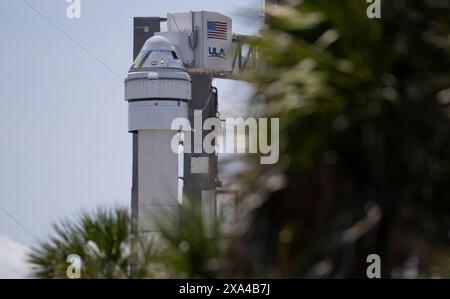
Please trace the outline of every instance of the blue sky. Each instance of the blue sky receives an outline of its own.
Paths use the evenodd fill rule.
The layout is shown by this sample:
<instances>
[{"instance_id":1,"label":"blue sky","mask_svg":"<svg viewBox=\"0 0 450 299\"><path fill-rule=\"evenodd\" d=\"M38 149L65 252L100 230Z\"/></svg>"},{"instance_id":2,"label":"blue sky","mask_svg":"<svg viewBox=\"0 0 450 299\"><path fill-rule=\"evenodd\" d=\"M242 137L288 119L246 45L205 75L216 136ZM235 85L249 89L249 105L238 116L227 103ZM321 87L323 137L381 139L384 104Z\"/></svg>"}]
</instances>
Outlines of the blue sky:
<instances>
[{"instance_id":1,"label":"blue sky","mask_svg":"<svg viewBox=\"0 0 450 299\"><path fill-rule=\"evenodd\" d=\"M2 67L0 85L0 205L6 210L34 235L39 238L45 238L50 231L50 223L67 216L74 216L82 209L91 209L101 205L129 205L131 178L131 138L127 131L127 106L123 99L123 81L78 47L19 0L1 0L0 5L0 63ZM132 61L132 17L137 16L165 16L167 12L178 12L194 10L208 10L220 12L233 18L233 31L250 35L256 32L260 23L257 17L245 17L249 10L259 10L260 0L245 1L235 0L220 1L138 0L127 1L113 0L81 0L81 19L70 19L66 17L67 0L26 0L74 39L99 58L118 74L125 75ZM229 106L244 102L251 89L243 83L217 80L222 112L229 115L242 113L241 108L231 110ZM32 237L0 210L0 235L26 246L36 243Z\"/></svg>"}]
</instances>

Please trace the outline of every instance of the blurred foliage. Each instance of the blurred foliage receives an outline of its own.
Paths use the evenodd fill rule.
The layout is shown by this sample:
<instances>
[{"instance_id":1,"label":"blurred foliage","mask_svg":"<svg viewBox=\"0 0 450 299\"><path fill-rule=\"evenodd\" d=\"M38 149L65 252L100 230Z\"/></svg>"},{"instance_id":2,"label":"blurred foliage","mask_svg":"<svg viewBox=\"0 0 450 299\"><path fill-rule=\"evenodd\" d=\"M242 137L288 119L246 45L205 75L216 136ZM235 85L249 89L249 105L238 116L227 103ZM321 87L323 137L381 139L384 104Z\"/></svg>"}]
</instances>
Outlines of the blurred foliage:
<instances>
[{"instance_id":1,"label":"blurred foliage","mask_svg":"<svg viewBox=\"0 0 450 299\"><path fill-rule=\"evenodd\" d=\"M167 277L172 278L214 278L217 274L219 267L219 257L223 254L224 242L219 223L215 217L208 217L202 211L201 207L191 203L186 198L179 210L177 217L155 216L161 235L164 241L163 258L167 267L168 273Z\"/></svg>"},{"instance_id":2,"label":"blurred foliage","mask_svg":"<svg viewBox=\"0 0 450 299\"><path fill-rule=\"evenodd\" d=\"M180 277L184 278L239 277L294 277L321 278L366 277L366 257L373 253L380 254L382 263L382 277L450 277L450 67L450 4L448 0L382 1L382 19L368 19L366 15L367 3L362 0L305 0L288 2L268 10L267 26L255 41L260 59L257 71L246 74L248 80L255 84L256 90L250 109L252 116L280 118L280 162L273 166L259 165L259 157L249 156L247 161L252 167L242 178L243 194L238 212L238 220L232 235L227 237L228 246L224 255L224 239L215 220L206 221L198 207L185 205L180 210L178 218L156 217L161 232L130 239L130 215L126 209L100 210L91 214L85 213L76 221L64 221L54 226L54 235L34 248L30 256L34 278L66 278L67 256L77 253L82 259L81 278L149 278Z\"/></svg>"},{"instance_id":3,"label":"blurred foliage","mask_svg":"<svg viewBox=\"0 0 450 299\"><path fill-rule=\"evenodd\" d=\"M73 221L65 220L53 226L54 234L46 241L33 248L29 256L32 272L31 276L35 278L68 278L66 272L70 264L67 260L68 255L77 254L81 260L81 279L104 278L210 278L216 275L218 267L218 258L221 251L221 237L219 227L216 221L207 223L198 208L185 204L179 211L179 217L173 218L160 215L152 215L161 231L132 238L129 211L121 208L111 209L99 209L93 213L82 213L78 219Z\"/></svg>"},{"instance_id":4,"label":"blurred foliage","mask_svg":"<svg viewBox=\"0 0 450 299\"><path fill-rule=\"evenodd\" d=\"M76 221L65 220L53 225L53 234L48 240L41 243L36 247L32 248L29 258L32 268L32 278L67 278L66 271L70 264L66 261L68 256L74 254L78 255L82 259L81 278L124 278L128 277L129 260L130 256L128 243L130 219L127 209L99 209L94 213L82 213Z\"/></svg>"},{"instance_id":5,"label":"blurred foliage","mask_svg":"<svg viewBox=\"0 0 450 299\"><path fill-rule=\"evenodd\" d=\"M366 16L367 2L360 0L306 0L288 2L268 10L267 27L256 41L260 58L258 71L247 74L247 78L257 86L250 112L253 116L280 118L281 161L274 167L259 165L259 159L250 160L254 167L244 177L246 189L242 201L240 219L234 240L227 257L228 261L222 275L237 277L366 277L366 256L374 252L381 256L383 277L405 277L414 270L418 276L450 276L450 93L450 2L444 0L382 1L382 19L370 19Z\"/></svg>"}]
</instances>

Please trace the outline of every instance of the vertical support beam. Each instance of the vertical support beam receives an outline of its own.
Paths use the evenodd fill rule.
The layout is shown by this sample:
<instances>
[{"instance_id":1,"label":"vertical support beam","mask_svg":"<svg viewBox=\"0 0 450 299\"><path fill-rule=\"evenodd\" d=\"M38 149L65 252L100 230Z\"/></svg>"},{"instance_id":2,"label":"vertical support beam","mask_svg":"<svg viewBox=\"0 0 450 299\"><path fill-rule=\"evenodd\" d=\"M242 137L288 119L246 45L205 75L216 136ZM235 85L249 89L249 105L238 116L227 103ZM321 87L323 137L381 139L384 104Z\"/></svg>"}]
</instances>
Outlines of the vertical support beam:
<instances>
[{"instance_id":1,"label":"vertical support beam","mask_svg":"<svg viewBox=\"0 0 450 299\"><path fill-rule=\"evenodd\" d=\"M205 196L201 194L207 194L211 197L211 192L215 193L216 189L217 167L218 161L216 154L208 154L204 152L202 147L202 153L193 153L185 155L184 180L184 186L183 191L184 197L191 201L192 203L200 205ZM200 73L190 73L192 81L192 103L191 112L189 116L190 123L194 126L194 110L202 110L202 125L205 119L217 116L217 96L212 87L212 78L208 74ZM204 173L197 173L195 169L197 168L195 164L200 164L206 160L207 162L207 171ZM191 148L194 152L194 133L191 134ZM202 142L204 138L210 131L203 131ZM203 191L211 191L208 193Z\"/></svg>"},{"instance_id":2,"label":"vertical support beam","mask_svg":"<svg viewBox=\"0 0 450 299\"><path fill-rule=\"evenodd\" d=\"M131 199L131 230L134 235L138 232L137 220L138 210L138 154L138 133L133 131L132 136L132 147L133 151L132 156L132 176Z\"/></svg>"},{"instance_id":3,"label":"vertical support beam","mask_svg":"<svg viewBox=\"0 0 450 299\"><path fill-rule=\"evenodd\" d=\"M132 176L131 199L131 245L132 257L130 261L130 278L133 278L133 275L136 271L137 261L137 248L139 240L138 235L138 133L133 131L132 136L132 151L133 149L132 158Z\"/></svg>"},{"instance_id":4,"label":"vertical support beam","mask_svg":"<svg viewBox=\"0 0 450 299\"><path fill-rule=\"evenodd\" d=\"M264 20L267 25L267 15L266 10L268 6L278 6L276 5L280 4L281 0L265 0L264 15Z\"/></svg>"},{"instance_id":5,"label":"vertical support beam","mask_svg":"<svg viewBox=\"0 0 450 299\"><path fill-rule=\"evenodd\" d=\"M158 17L135 17L133 20L134 26L133 24L134 29L133 42L133 60L135 60L145 42L157 32L161 32L160 25L161 19Z\"/></svg>"}]
</instances>

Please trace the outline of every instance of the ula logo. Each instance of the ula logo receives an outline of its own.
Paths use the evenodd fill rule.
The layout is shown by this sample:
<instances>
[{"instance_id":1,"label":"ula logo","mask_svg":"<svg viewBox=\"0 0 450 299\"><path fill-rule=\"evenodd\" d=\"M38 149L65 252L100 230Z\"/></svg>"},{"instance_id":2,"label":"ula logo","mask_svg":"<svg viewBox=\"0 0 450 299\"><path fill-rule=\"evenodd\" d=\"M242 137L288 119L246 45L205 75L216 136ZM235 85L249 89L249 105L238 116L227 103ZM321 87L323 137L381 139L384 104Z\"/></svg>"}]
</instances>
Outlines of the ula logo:
<instances>
[{"instance_id":1,"label":"ula logo","mask_svg":"<svg viewBox=\"0 0 450 299\"><path fill-rule=\"evenodd\" d=\"M225 58L225 50L222 48L219 49L215 47L209 47L209 56L207 57L217 57L226 59Z\"/></svg>"}]
</instances>

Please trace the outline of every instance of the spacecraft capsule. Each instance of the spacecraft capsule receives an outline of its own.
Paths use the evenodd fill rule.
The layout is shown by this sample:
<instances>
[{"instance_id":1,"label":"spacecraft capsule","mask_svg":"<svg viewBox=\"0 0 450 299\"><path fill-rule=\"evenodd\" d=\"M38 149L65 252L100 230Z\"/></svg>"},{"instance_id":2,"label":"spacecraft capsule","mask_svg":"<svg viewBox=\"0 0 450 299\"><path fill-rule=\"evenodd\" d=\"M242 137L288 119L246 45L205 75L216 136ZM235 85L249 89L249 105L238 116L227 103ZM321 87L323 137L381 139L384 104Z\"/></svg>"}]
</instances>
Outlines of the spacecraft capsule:
<instances>
[{"instance_id":1,"label":"spacecraft capsule","mask_svg":"<svg viewBox=\"0 0 450 299\"><path fill-rule=\"evenodd\" d=\"M184 68L180 55L175 47L165 38L161 36L154 36L147 40L128 73L125 82L125 100L129 102L129 132L146 129L170 129L171 123L175 118L188 116L188 103L191 99L191 78Z\"/></svg>"}]
</instances>

